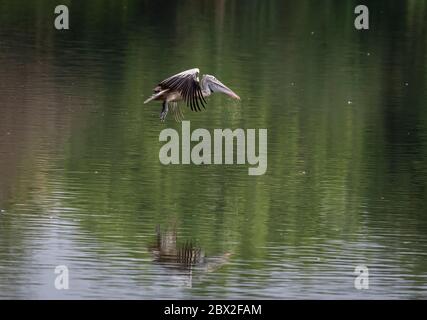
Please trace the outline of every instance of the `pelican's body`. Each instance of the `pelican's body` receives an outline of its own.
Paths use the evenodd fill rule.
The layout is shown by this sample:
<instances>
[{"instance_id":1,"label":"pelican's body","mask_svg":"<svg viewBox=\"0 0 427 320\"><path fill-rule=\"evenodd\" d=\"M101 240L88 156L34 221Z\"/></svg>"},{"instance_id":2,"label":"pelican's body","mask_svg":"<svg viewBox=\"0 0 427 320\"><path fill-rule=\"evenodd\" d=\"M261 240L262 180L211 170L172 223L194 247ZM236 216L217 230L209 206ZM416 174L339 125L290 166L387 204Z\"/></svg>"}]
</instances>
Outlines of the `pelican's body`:
<instances>
[{"instance_id":1,"label":"pelican's body","mask_svg":"<svg viewBox=\"0 0 427 320\"><path fill-rule=\"evenodd\" d=\"M221 92L226 94L235 99L241 99L233 91L223 84L213 76L209 75L204 75L199 83L199 68L194 68L182 72L172 76L162 81L154 90L154 94L143 103L147 103L153 100L159 100L164 102L160 116L161 121L164 121L170 107L177 121L182 120L183 116L182 111L179 109L178 102L184 100L191 109L193 111L201 111L200 104L204 109L206 102L204 98L209 96L214 92Z\"/></svg>"}]
</instances>

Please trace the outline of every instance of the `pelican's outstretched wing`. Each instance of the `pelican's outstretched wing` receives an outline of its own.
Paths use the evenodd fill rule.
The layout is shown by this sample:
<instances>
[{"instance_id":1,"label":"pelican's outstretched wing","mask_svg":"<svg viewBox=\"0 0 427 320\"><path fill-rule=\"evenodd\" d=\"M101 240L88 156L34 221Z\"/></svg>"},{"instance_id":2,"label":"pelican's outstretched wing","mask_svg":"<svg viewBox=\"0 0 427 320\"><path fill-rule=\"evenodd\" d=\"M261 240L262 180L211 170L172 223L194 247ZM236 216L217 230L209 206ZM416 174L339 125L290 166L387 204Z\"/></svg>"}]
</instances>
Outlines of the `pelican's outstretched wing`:
<instances>
[{"instance_id":1,"label":"pelican's outstretched wing","mask_svg":"<svg viewBox=\"0 0 427 320\"><path fill-rule=\"evenodd\" d=\"M203 96L198 76L199 75L199 71L198 67L193 69L187 70L172 76L162 81L158 86L163 90L168 89L179 92L185 101L192 111L201 111L200 104L204 109L206 101Z\"/></svg>"}]
</instances>

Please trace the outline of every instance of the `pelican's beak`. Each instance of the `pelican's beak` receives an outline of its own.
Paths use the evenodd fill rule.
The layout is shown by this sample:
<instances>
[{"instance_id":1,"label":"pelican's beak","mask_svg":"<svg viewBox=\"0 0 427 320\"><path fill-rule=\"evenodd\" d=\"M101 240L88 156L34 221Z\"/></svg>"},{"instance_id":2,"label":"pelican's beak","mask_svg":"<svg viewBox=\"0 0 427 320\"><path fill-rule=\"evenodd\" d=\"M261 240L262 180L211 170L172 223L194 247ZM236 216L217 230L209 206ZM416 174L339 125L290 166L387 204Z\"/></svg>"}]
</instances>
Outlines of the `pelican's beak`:
<instances>
[{"instance_id":1,"label":"pelican's beak","mask_svg":"<svg viewBox=\"0 0 427 320\"><path fill-rule=\"evenodd\" d=\"M240 97L229 88L219 81L220 80L215 79L215 90L213 91L221 92L229 96L234 99L239 100L240 100Z\"/></svg>"},{"instance_id":2,"label":"pelican's beak","mask_svg":"<svg viewBox=\"0 0 427 320\"><path fill-rule=\"evenodd\" d=\"M240 100L240 97L230 89L226 88L228 89L228 92L225 93L230 96L232 98L238 100Z\"/></svg>"}]
</instances>

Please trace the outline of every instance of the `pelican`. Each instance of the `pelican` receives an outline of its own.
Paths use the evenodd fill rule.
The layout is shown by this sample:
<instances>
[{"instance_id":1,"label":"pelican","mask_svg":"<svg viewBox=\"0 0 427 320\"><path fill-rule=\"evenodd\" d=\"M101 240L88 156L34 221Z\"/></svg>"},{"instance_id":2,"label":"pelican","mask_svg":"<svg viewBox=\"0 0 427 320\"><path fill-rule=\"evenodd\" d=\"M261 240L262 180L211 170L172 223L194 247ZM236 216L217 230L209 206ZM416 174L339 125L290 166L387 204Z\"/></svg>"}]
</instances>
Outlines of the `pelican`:
<instances>
[{"instance_id":1,"label":"pelican","mask_svg":"<svg viewBox=\"0 0 427 320\"><path fill-rule=\"evenodd\" d=\"M154 89L154 93L151 97L144 101L145 104L153 100L158 100L163 101L160 116L162 123L165 119L170 107L176 121L181 121L183 118L182 110L179 109L178 102L184 100L189 108L193 111L201 111L201 107L205 108L206 101L205 98L216 92L221 92L235 99L240 100L239 96L213 76L211 75L203 75L202 79L199 83L199 68L194 68L179 73L168 78L159 83Z\"/></svg>"}]
</instances>

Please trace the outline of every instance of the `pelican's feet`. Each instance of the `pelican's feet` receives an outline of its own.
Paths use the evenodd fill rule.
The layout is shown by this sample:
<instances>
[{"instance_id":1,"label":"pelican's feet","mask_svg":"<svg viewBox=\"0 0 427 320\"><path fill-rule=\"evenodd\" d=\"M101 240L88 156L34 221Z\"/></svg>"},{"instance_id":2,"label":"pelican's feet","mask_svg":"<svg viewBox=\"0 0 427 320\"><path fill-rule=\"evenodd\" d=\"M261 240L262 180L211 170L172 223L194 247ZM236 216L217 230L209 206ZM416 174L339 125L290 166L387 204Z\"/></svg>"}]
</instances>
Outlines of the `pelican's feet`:
<instances>
[{"instance_id":1,"label":"pelican's feet","mask_svg":"<svg viewBox=\"0 0 427 320\"><path fill-rule=\"evenodd\" d=\"M160 118L161 122L164 122L165 119L167 114L167 111L162 111L160 114Z\"/></svg>"}]
</instances>

